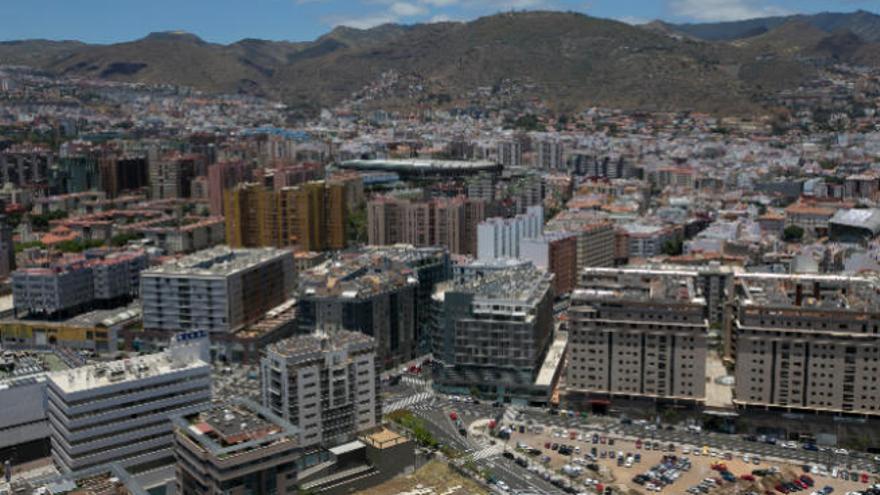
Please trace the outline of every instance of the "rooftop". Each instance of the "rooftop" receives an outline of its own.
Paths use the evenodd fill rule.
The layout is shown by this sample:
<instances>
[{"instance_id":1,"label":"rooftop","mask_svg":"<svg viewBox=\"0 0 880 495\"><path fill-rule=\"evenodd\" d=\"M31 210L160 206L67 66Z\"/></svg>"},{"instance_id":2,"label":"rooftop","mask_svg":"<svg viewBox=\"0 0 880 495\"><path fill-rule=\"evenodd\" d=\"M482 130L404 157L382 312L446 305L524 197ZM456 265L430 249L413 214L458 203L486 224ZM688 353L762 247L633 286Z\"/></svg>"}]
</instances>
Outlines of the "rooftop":
<instances>
[{"instance_id":1,"label":"rooftop","mask_svg":"<svg viewBox=\"0 0 880 495\"><path fill-rule=\"evenodd\" d=\"M400 261L385 255L381 249L375 251L344 253L315 267L299 274L299 293L301 298L318 297L341 297L351 299L371 296L393 290L415 285L419 282L412 268Z\"/></svg>"},{"instance_id":2,"label":"rooftop","mask_svg":"<svg viewBox=\"0 0 880 495\"><path fill-rule=\"evenodd\" d=\"M804 275L743 273L736 276L736 282L740 288L740 297L746 306L787 307L798 307L808 309L837 310L849 310L863 312L877 312L880 308L880 277L861 277L837 275Z\"/></svg>"},{"instance_id":3,"label":"rooftop","mask_svg":"<svg viewBox=\"0 0 880 495\"><path fill-rule=\"evenodd\" d=\"M373 338L363 333L343 330L328 332L319 332L303 335L299 335L285 339L267 346L267 352L276 354L287 359L317 355L327 352L346 349L350 350L356 348L375 348L375 342Z\"/></svg>"},{"instance_id":4,"label":"rooftop","mask_svg":"<svg viewBox=\"0 0 880 495\"><path fill-rule=\"evenodd\" d=\"M299 442L299 429L254 402L244 399L238 399L234 401L219 405L197 414L186 417L175 417L173 420L180 433L186 435L215 456L223 457L269 447L281 443L290 443L292 448Z\"/></svg>"},{"instance_id":5,"label":"rooftop","mask_svg":"<svg viewBox=\"0 0 880 495\"><path fill-rule=\"evenodd\" d=\"M173 360L167 353L159 353L112 362L93 364L69 370L51 373L47 375L48 380L63 392L68 394L142 380L147 378L186 371L204 369L209 372L210 366L200 360Z\"/></svg>"},{"instance_id":6,"label":"rooftop","mask_svg":"<svg viewBox=\"0 0 880 495\"><path fill-rule=\"evenodd\" d=\"M233 249L226 246L220 246L200 251L142 272L142 277L157 276L202 276L225 277L286 255L291 255L291 251L272 248L244 249Z\"/></svg>"},{"instance_id":7,"label":"rooftop","mask_svg":"<svg viewBox=\"0 0 880 495\"><path fill-rule=\"evenodd\" d=\"M451 170L472 171L491 170L499 168L498 163L491 161L470 161L448 160L414 159L415 160L401 159L375 159L373 160L352 160L341 163L340 167L344 169L372 170L395 171L427 171L438 170L447 171Z\"/></svg>"},{"instance_id":8,"label":"rooftop","mask_svg":"<svg viewBox=\"0 0 880 495\"><path fill-rule=\"evenodd\" d=\"M573 295L581 298L617 300L675 302L688 302L696 304L705 304L695 281L698 275L697 271L664 269L659 270L646 268L624 268L620 269L604 268L586 268L581 273L578 287Z\"/></svg>"}]
</instances>

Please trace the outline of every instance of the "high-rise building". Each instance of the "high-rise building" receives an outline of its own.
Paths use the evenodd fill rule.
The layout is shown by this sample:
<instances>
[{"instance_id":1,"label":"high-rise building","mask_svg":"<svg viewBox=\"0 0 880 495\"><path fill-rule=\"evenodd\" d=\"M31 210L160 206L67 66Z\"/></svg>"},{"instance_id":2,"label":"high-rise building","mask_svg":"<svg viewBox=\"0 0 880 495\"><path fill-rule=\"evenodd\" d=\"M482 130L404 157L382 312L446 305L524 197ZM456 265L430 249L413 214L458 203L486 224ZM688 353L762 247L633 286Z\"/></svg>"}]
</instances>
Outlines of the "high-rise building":
<instances>
[{"instance_id":1,"label":"high-rise building","mask_svg":"<svg viewBox=\"0 0 880 495\"><path fill-rule=\"evenodd\" d=\"M211 397L211 366L187 352L174 352L170 349L165 353L135 357L124 361L97 364L48 374L48 411L51 434L52 457L62 472L78 471L109 463L117 463L126 468L172 462L172 415L197 411L209 406Z\"/></svg>"},{"instance_id":2,"label":"high-rise building","mask_svg":"<svg viewBox=\"0 0 880 495\"><path fill-rule=\"evenodd\" d=\"M838 415L880 416L880 393L877 389L877 364L880 354L880 285L876 278L819 275L740 274L735 276L736 307L730 335L730 348L736 360L734 403L737 407L764 410L821 412Z\"/></svg>"},{"instance_id":3,"label":"high-rise building","mask_svg":"<svg viewBox=\"0 0 880 495\"><path fill-rule=\"evenodd\" d=\"M553 139L544 139L534 143L535 153L535 164L536 168L547 170L561 170L565 169L564 147L560 141Z\"/></svg>"},{"instance_id":4,"label":"high-rise building","mask_svg":"<svg viewBox=\"0 0 880 495\"><path fill-rule=\"evenodd\" d=\"M556 295L566 294L572 291L577 283L577 238L574 234L563 232L555 232L553 233L546 233L538 237L523 239L521 243L521 258L530 261L535 266L554 275L553 286Z\"/></svg>"},{"instance_id":5,"label":"high-rise building","mask_svg":"<svg viewBox=\"0 0 880 495\"><path fill-rule=\"evenodd\" d=\"M513 218L490 218L479 224L477 228L477 255L480 260L490 260L500 258L520 258L520 242L526 238L534 238L540 236L543 232L544 213L542 206L533 206L528 208L526 212Z\"/></svg>"},{"instance_id":6,"label":"high-rise building","mask_svg":"<svg viewBox=\"0 0 880 495\"><path fill-rule=\"evenodd\" d=\"M100 171L102 190L106 193L108 198L116 198L125 192L138 190L148 185L148 163L145 156L119 156L111 155L100 158L98 164Z\"/></svg>"},{"instance_id":7,"label":"high-rise building","mask_svg":"<svg viewBox=\"0 0 880 495\"><path fill-rule=\"evenodd\" d=\"M343 249L347 243L346 233L348 212L346 184L338 182L327 183L320 181L314 181L278 190L271 189L259 184L244 184L225 192L224 203L227 243L234 247L261 247L266 246L283 247L294 246L303 251L321 251L329 249Z\"/></svg>"},{"instance_id":8,"label":"high-rise building","mask_svg":"<svg viewBox=\"0 0 880 495\"><path fill-rule=\"evenodd\" d=\"M149 162L149 180L151 191L150 198L157 199L190 198L191 194L191 183L194 178L201 175L205 175L205 167L204 159L197 155L183 155L174 153Z\"/></svg>"},{"instance_id":9,"label":"high-rise building","mask_svg":"<svg viewBox=\"0 0 880 495\"><path fill-rule=\"evenodd\" d=\"M225 214L223 206L224 192L227 190L232 189L239 184L253 180L252 168L245 163L240 161L224 161L213 164L208 167L208 195L210 203L211 214L217 216L222 216Z\"/></svg>"},{"instance_id":10,"label":"high-rise building","mask_svg":"<svg viewBox=\"0 0 880 495\"><path fill-rule=\"evenodd\" d=\"M296 426L300 432L300 445L305 446L333 446L354 440L358 434L381 425L381 403L378 396L379 378L376 344L373 338L362 333L342 330L319 331L310 334L292 337L269 346L261 363L262 382L262 399L265 407Z\"/></svg>"},{"instance_id":11,"label":"high-rise building","mask_svg":"<svg viewBox=\"0 0 880 495\"><path fill-rule=\"evenodd\" d=\"M193 414L174 417L175 433L174 451L176 460L176 493L180 495L211 495L219 493L242 495L249 493L286 495L299 493L298 473L307 452L300 443L300 431L289 423L266 409L246 399L240 399ZM322 459L313 459L316 464Z\"/></svg>"},{"instance_id":12,"label":"high-rise building","mask_svg":"<svg viewBox=\"0 0 880 495\"><path fill-rule=\"evenodd\" d=\"M143 307L144 329L172 332L196 330L204 330L210 333L230 333L257 321L269 310L287 300L293 291L295 277L292 252L273 248L251 249L232 249L222 246L198 252L141 272L141 296Z\"/></svg>"},{"instance_id":13,"label":"high-rise building","mask_svg":"<svg viewBox=\"0 0 880 495\"><path fill-rule=\"evenodd\" d=\"M613 222L596 216L592 212L570 211L564 211L549 221L544 230L551 232L563 231L575 233L577 237L577 267L579 271L586 267L613 267L615 262L615 230Z\"/></svg>"},{"instance_id":14,"label":"high-rise building","mask_svg":"<svg viewBox=\"0 0 880 495\"><path fill-rule=\"evenodd\" d=\"M13 231L5 216L0 215L0 278L4 278L9 277L12 271L16 269L15 253L15 249L13 237Z\"/></svg>"},{"instance_id":15,"label":"high-rise building","mask_svg":"<svg viewBox=\"0 0 880 495\"><path fill-rule=\"evenodd\" d=\"M566 383L570 392L584 394L591 401L604 401L622 398L670 399L697 402L705 401L708 324L705 317L706 303L701 294L696 272L631 268L625 269L587 268L581 274L578 288L572 293L569 314L569 355L567 360Z\"/></svg>"},{"instance_id":16,"label":"high-rise building","mask_svg":"<svg viewBox=\"0 0 880 495\"><path fill-rule=\"evenodd\" d=\"M374 337L380 362L384 368L409 361L415 357L417 348L416 331L417 326L416 303L418 295L419 281L413 269L400 261L375 253L344 253L308 271L299 274L298 298L298 323L301 331L306 332L318 329L332 331L341 329L360 332Z\"/></svg>"},{"instance_id":17,"label":"high-rise building","mask_svg":"<svg viewBox=\"0 0 880 495\"><path fill-rule=\"evenodd\" d=\"M552 276L529 265L494 271L483 277L440 285L434 295L436 324L432 337L433 356L437 365L434 369L434 382L440 389L458 393L466 393L476 389L480 395L504 401L514 400L542 404L549 403L556 369L560 363L555 361L548 364L549 373L542 373L553 337L553 299Z\"/></svg>"},{"instance_id":18,"label":"high-rise building","mask_svg":"<svg viewBox=\"0 0 880 495\"><path fill-rule=\"evenodd\" d=\"M367 206L368 228L368 240L371 245L411 244L418 247L437 246L446 247L452 254L474 254L476 250L476 226L485 216L485 203L481 200L474 200L462 197L450 198L437 198L427 201L413 201L385 196L373 199Z\"/></svg>"},{"instance_id":19,"label":"high-rise building","mask_svg":"<svg viewBox=\"0 0 880 495\"><path fill-rule=\"evenodd\" d=\"M517 167L522 165L522 157L523 153L521 141L514 139L512 140L503 140L498 142L497 147L497 162L505 167Z\"/></svg>"},{"instance_id":20,"label":"high-rise building","mask_svg":"<svg viewBox=\"0 0 880 495\"><path fill-rule=\"evenodd\" d=\"M37 189L46 189L50 173L57 159L56 154L45 148L20 145L11 147L0 152L0 179L4 184L9 183L19 187L27 186Z\"/></svg>"}]
</instances>

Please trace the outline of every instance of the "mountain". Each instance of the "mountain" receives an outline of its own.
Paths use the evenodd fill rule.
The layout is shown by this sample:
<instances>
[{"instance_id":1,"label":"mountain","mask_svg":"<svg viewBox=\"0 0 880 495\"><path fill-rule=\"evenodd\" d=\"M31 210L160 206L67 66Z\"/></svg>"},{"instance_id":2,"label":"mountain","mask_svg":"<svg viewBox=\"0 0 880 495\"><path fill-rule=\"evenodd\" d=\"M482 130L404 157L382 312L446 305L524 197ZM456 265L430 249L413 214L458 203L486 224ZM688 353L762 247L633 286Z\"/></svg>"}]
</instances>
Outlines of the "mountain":
<instances>
[{"instance_id":1,"label":"mountain","mask_svg":"<svg viewBox=\"0 0 880 495\"><path fill-rule=\"evenodd\" d=\"M186 85L205 91L264 95L310 111L352 98L386 108L452 104L462 106L489 99L508 108L534 97L559 110L597 105L642 110L690 110L747 113L757 109L755 96L764 91L793 87L812 77L815 69L801 60L806 56L868 61L871 44L851 30L844 30L839 17L833 34L805 19L787 19L757 35L730 43L706 42L679 31L679 27L656 22L645 28L568 12L522 12L493 15L465 23L451 22L404 26L388 24L369 29L338 28L312 42L278 42L248 39L228 45L213 44L185 32L153 33L137 41L107 45L31 41L0 45L0 63L26 64L57 73L121 81ZM847 25L860 30L854 21Z\"/></svg>"},{"instance_id":2,"label":"mountain","mask_svg":"<svg viewBox=\"0 0 880 495\"><path fill-rule=\"evenodd\" d=\"M654 28L659 24L670 32L706 41L733 41L760 36L785 24L795 21L805 23L828 34L841 31L849 31L857 35L863 40L870 43L880 42L880 15L861 10L853 13L821 13L813 15L801 15L770 17L738 21L714 23L682 24L672 24L655 21Z\"/></svg>"}]
</instances>

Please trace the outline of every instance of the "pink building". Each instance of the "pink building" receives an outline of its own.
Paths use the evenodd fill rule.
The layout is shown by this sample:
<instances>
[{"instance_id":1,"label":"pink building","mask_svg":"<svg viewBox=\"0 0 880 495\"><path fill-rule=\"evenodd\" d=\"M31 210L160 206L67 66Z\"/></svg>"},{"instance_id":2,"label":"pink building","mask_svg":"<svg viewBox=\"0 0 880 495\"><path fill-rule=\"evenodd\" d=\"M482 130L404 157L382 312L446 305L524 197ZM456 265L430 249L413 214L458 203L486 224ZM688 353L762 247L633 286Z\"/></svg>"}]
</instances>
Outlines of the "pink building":
<instances>
[{"instance_id":1,"label":"pink building","mask_svg":"<svg viewBox=\"0 0 880 495\"><path fill-rule=\"evenodd\" d=\"M223 190L234 188L237 184L252 181L253 179L251 168L246 163L238 161L228 161L214 164L208 167L208 195L210 203L210 210L213 216L223 216Z\"/></svg>"}]
</instances>

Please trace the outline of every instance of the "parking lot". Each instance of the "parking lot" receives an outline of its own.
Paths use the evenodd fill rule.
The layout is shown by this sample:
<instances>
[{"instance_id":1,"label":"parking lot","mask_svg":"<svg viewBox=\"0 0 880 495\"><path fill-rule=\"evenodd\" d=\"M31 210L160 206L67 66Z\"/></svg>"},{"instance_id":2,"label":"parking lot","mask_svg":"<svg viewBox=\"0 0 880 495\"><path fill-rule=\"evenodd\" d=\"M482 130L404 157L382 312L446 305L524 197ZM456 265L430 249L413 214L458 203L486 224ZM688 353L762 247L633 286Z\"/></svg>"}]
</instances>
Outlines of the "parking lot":
<instances>
[{"instance_id":1,"label":"parking lot","mask_svg":"<svg viewBox=\"0 0 880 495\"><path fill-rule=\"evenodd\" d=\"M581 429L573 430L527 425L523 434L518 427L505 443L508 457L527 462L528 469L540 475L568 478L577 491L593 491L613 487L625 493L632 490L642 493L657 492L693 495L731 493L774 495L796 493L821 495L823 489L835 494L845 495L866 490L879 481L874 474L856 472L854 481L848 471L844 480L841 471L828 472L817 466L808 466L811 472L807 473L803 465L779 459L765 459L742 452L725 452L698 445L685 445L634 438L627 438Z\"/></svg>"}]
</instances>

